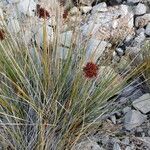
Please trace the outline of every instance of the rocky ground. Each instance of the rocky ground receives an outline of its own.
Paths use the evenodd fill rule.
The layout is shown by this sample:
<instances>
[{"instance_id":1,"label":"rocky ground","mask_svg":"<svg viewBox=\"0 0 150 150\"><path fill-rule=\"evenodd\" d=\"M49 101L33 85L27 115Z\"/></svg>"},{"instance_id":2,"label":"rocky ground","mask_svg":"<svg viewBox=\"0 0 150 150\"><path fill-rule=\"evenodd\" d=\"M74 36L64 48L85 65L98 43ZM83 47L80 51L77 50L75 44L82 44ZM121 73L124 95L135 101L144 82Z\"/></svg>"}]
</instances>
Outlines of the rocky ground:
<instances>
[{"instance_id":1,"label":"rocky ground","mask_svg":"<svg viewBox=\"0 0 150 150\"><path fill-rule=\"evenodd\" d=\"M150 42L150 4L149 0L115 0L103 2L99 0L98 3L90 0L80 0L78 1L69 1L65 3L65 1L61 1L62 7L61 13L64 19L62 23L62 32L61 37L60 54L63 50L62 58L65 59L64 53L66 54L71 43L71 38L73 34L73 27L76 22L81 33L80 41L83 41L87 43L87 59L95 51L96 53L94 59L95 61L99 60L100 63L106 66L113 63L117 68L118 73L122 73L124 70L119 64L132 62L128 70L132 69L136 65L143 61L143 55L140 53L145 45ZM102 124L97 128L96 132L92 133L80 142L76 147L76 149L87 150L104 150L102 149L111 150L150 150L150 92L142 76L136 79L117 95L116 105L118 110L106 116ZM29 42L34 39L38 43L42 43L42 36L43 9L47 11L47 21L48 37L50 41L54 39L53 38L55 23L53 20L53 15L51 7L53 2L45 3L48 0L40 1L28 0L4 0L0 2L1 9L0 10L0 24L7 15L7 20L6 22L12 34L21 32L25 33L24 39ZM17 8L19 15L15 13ZM18 22L18 16L22 22ZM56 6L60 5L59 1ZM107 59L107 62L103 61Z\"/></svg>"}]
</instances>

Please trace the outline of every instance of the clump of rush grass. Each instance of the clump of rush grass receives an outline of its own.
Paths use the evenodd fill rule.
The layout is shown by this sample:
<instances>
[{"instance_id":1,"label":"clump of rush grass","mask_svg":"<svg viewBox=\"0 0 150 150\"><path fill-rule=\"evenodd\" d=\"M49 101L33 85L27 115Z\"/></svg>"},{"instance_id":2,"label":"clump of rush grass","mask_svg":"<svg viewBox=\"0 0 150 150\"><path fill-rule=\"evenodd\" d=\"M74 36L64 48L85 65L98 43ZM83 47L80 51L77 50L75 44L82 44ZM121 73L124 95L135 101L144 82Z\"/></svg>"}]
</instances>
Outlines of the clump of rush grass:
<instances>
[{"instance_id":1,"label":"clump of rush grass","mask_svg":"<svg viewBox=\"0 0 150 150\"><path fill-rule=\"evenodd\" d=\"M32 44L32 51L34 51L34 57L31 51L31 45L27 45L23 40L16 38L17 36L12 35L7 31L7 27L2 30L5 35L4 39L0 41L0 108L0 146L4 149L21 150L25 149L34 150L40 149L41 150L54 150L73 149L76 144L85 133L90 130L90 127L96 126L101 120L103 115L108 113L115 109L114 103L115 98L112 98L116 93L122 89L129 76L123 78L114 72L113 68L111 66L107 67L101 66L94 61L92 57L87 60L85 52L86 48L86 43L79 45L74 44L79 40L77 39L80 32L75 27L72 39L72 43L65 59L60 58L60 21L57 17L54 38L52 43L47 42L45 22L43 22L43 33L44 37L43 41L43 45L41 49L36 45Z\"/></svg>"},{"instance_id":2,"label":"clump of rush grass","mask_svg":"<svg viewBox=\"0 0 150 150\"><path fill-rule=\"evenodd\" d=\"M145 41L143 48L143 52L144 66L144 74L143 72L145 79L148 81L146 82L149 87L150 90L150 39L149 39Z\"/></svg>"}]
</instances>

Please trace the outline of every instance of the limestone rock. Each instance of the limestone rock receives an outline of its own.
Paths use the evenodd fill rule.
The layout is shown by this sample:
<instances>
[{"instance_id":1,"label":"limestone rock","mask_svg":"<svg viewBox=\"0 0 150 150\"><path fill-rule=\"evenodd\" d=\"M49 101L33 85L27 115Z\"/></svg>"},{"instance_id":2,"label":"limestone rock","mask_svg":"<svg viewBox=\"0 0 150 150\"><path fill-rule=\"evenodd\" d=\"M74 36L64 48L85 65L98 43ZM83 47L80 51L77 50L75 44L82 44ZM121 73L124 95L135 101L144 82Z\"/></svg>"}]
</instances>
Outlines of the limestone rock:
<instances>
[{"instance_id":1,"label":"limestone rock","mask_svg":"<svg viewBox=\"0 0 150 150\"><path fill-rule=\"evenodd\" d=\"M147 119L146 115L144 115L138 111L134 110L130 110L132 111L127 112L125 116L124 125L124 126L126 129L127 130L131 130L136 127L140 126L144 121L145 123L146 117Z\"/></svg>"},{"instance_id":2,"label":"limestone rock","mask_svg":"<svg viewBox=\"0 0 150 150\"><path fill-rule=\"evenodd\" d=\"M113 124L116 124L116 119L115 115L112 115L110 118Z\"/></svg>"},{"instance_id":3,"label":"limestone rock","mask_svg":"<svg viewBox=\"0 0 150 150\"><path fill-rule=\"evenodd\" d=\"M25 15L32 16L36 15L35 14L36 6L36 2L35 4L34 0L24 0L20 1L17 5L18 9L19 12Z\"/></svg>"},{"instance_id":4,"label":"limestone rock","mask_svg":"<svg viewBox=\"0 0 150 150\"><path fill-rule=\"evenodd\" d=\"M122 90L121 95L123 97L127 97L131 95L136 89L134 86L128 86Z\"/></svg>"},{"instance_id":5,"label":"limestone rock","mask_svg":"<svg viewBox=\"0 0 150 150\"><path fill-rule=\"evenodd\" d=\"M113 150L121 150L121 148L119 144L118 143L114 143Z\"/></svg>"},{"instance_id":6,"label":"limestone rock","mask_svg":"<svg viewBox=\"0 0 150 150\"><path fill-rule=\"evenodd\" d=\"M146 13L146 9L147 9L145 5L141 3L140 3L136 6L135 10L135 14L138 15L142 15Z\"/></svg>"},{"instance_id":7,"label":"limestone rock","mask_svg":"<svg viewBox=\"0 0 150 150\"><path fill-rule=\"evenodd\" d=\"M70 14L73 15L77 15L79 13L79 9L77 7L73 7L72 9L71 7Z\"/></svg>"},{"instance_id":8,"label":"limestone rock","mask_svg":"<svg viewBox=\"0 0 150 150\"><path fill-rule=\"evenodd\" d=\"M139 36L140 34L145 32L145 29L143 28L139 28L141 29L136 30L136 32Z\"/></svg>"},{"instance_id":9,"label":"limestone rock","mask_svg":"<svg viewBox=\"0 0 150 150\"><path fill-rule=\"evenodd\" d=\"M145 94L137 99L132 102L134 103L132 103L134 108L138 109L140 111L145 114L149 112L150 112L150 94L148 93L146 94Z\"/></svg>"},{"instance_id":10,"label":"limestone rock","mask_svg":"<svg viewBox=\"0 0 150 150\"><path fill-rule=\"evenodd\" d=\"M131 111L131 108L127 106L128 107L123 108L123 110L122 111L124 115L128 112Z\"/></svg>"},{"instance_id":11,"label":"limestone rock","mask_svg":"<svg viewBox=\"0 0 150 150\"><path fill-rule=\"evenodd\" d=\"M100 147L96 142L89 141L85 141L83 142L82 142L76 145L74 149L73 147L73 150L102 150L104 149Z\"/></svg>"},{"instance_id":12,"label":"limestone rock","mask_svg":"<svg viewBox=\"0 0 150 150\"><path fill-rule=\"evenodd\" d=\"M141 89L138 89L136 90L132 93L133 94L128 97L131 101L133 101L143 95L143 93Z\"/></svg>"},{"instance_id":13,"label":"limestone rock","mask_svg":"<svg viewBox=\"0 0 150 150\"><path fill-rule=\"evenodd\" d=\"M86 14L87 13L93 8L90 6L81 6L80 8L81 12Z\"/></svg>"},{"instance_id":14,"label":"limestone rock","mask_svg":"<svg viewBox=\"0 0 150 150\"><path fill-rule=\"evenodd\" d=\"M85 5L91 5L94 0L75 0L78 1L80 4Z\"/></svg>"},{"instance_id":15,"label":"limestone rock","mask_svg":"<svg viewBox=\"0 0 150 150\"><path fill-rule=\"evenodd\" d=\"M150 23L150 14L145 14L145 15L137 17L135 20L135 26L141 28L148 24L149 21Z\"/></svg>"},{"instance_id":16,"label":"limestone rock","mask_svg":"<svg viewBox=\"0 0 150 150\"><path fill-rule=\"evenodd\" d=\"M127 150L132 150L130 146L128 146L124 149Z\"/></svg>"},{"instance_id":17,"label":"limestone rock","mask_svg":"<svg viewBox=\"0 0 150 150\"><path fill-rule=\"evenodd\" d=\"M108 10L104 12L101 12L98 10L97 9L98 13L93 13L96 11L93 7L92 14L89 19L89 20L85 26L84 24L81 28L85 31L82 33L86 36L90 36L88 35L92 34L94 38L101 40L111 40L112 44L114 41L114 43L119 40L120 41L124 40L127 35L134 32L133 29L133 14L130 10L128 6L124 5L119 5L121 6L109 7L108 6ZM101 7L96 8L101 10ZM97 7L96 5L95 7Z\"/></svg>"},{"instance_id":18,"label":"limestone rock","mask_svg":"<svg viewBox=\"0 0 150 150\"><path fill-rule=\"evenodd\" d=\"M0 21L4 19L3 12L3 11L0 7Z\"/></svg>"},{"instance_id":19,"label":"limestone rock","mask_svg":"<svg viewBox=\"0 0 150 150\"><path fill-rule=\"evenodd\" d=\"M127 0L128 3L137 3L141 1L142 0Z\"/></svg>"},{"instance_id":20,"label":"limestone rock","mask_svg":"<svg viewBox=\"0 0 150 150\"><path fill-rule=\"evenodd\" d=\"M147 27L146 25L146 30L145 31L146 35L150 36L150 23L148 23Z\"/></svg>"},{"instance_id":21,"label":"limestone rock","mask_svg":"<svg viewBox=\"0 0 150 150\"><path fill-rule=\"evenodd\" d=\"M92 10L92 14L97 13L104 12L108 11L107 4L104 2L100 3L99 4L94 6Z\"/></svg>"},{"instance_id":22,"label":"limestone rock","mask_svg":"<svg viewBox=\"0 0 150 150\"><path fill-rule=\"evenodd\" d=\"M92 56L93 54L94 60L96 60L100 57L107 47L108 45L109 47L109 43L108 42L95 39L90 39L88 43L86 57L89 58L90 58L91 54Z\"/></svg>"},{"instance_id":23,"label":"limestone rock","mask_svg":"<svg viewBox=\"0 0 150 150\"><path fill-rule=\"evenodd\" d=\"M141 140L143 143L144 141L144 146L147 146L148 149L150 149L150 137L143 137L138 139Z\"/></svg>"},{"instance_id":24,"label":"limestone rock","mask_svg":"<svg viewBox=\"0 0 150 150\"><path fill-rule=\"evenodd\" d=\"M135 38L133 42L132 41L132 46L137 47L141 45L142 43L142 41L143 43L146 38L145 33L146 32L142 32L136 37Z\"/></svg>"}]
</instances>

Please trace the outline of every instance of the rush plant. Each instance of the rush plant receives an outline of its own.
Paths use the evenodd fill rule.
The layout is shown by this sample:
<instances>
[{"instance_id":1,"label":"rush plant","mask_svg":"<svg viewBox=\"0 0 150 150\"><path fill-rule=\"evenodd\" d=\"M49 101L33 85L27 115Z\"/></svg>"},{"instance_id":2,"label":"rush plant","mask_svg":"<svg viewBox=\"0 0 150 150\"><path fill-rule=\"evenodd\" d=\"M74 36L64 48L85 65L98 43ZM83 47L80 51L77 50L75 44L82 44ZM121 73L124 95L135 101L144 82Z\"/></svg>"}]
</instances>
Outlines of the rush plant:
<instances>
[{"instance_id":1,"label":"rush plant","mask_svg":"<svg viewBox=\"0 0 150 150\"><path fill-rule=\"evenodd\" d=\"M68 50L65 58L60 57L60 30L59 19L57 19L54 34L53 43L47 42L46 25L46 21L43 22L43 45L40 47L33 43L29 45L22 39L9 33L6 26L0 31L0 79L0 145L3 149L22 150L26 149L31 150L54 150L73 149L82 136L94 126L101 122L103 115L109 113L117 108L114 103L115 98L114 97L124 86L128 78L137 73L137 68L130 74L123 77L115 72L112 66L102 66L99 64L91 57L87 59L86 54L86 43L77 44L80 31L75 28L72 38L72 43Z\"/></svg>"}]
</instances>

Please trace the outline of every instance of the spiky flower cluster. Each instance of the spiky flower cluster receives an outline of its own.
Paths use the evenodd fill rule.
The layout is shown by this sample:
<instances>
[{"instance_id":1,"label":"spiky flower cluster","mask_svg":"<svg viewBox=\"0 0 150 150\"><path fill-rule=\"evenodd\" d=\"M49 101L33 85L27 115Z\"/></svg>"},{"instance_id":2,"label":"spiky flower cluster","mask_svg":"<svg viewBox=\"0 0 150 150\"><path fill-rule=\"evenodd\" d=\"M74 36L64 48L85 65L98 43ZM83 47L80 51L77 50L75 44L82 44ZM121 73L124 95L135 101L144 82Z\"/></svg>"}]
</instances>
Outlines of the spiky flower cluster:
<instances>
[{"instance_id":1,"label":"spiky flower cluster","mask_svg":"<svg viewBox=\"0 0 150 150\"><path fill-rule=\"evenodd\" d=\"M5 33L3 29L0 29L0 39L1 41L4 40L5 36Z\"/></svg>"},{"instance_id":2,"label":"spiky flower cluster","mask_svg":"<svg viewBox=\"0 0 150 150\"><path fill-rule=\"evenodd\" d=\"M92 62L88 62L84 68L83 69L85 77L90 78L97 77L99 67L98 69L98 65Z\"/></svg>"},{"instance_id":3,"label":"spiky flower cluster","mask_svg":"<svg viewBox=\"0 0 150 150\"><path fill-rule=\"evenodd\" d=\"M36 7L37 11L37 14L39 18L49 18L50 16L49 12L43 8L42 8L38 3Z\"/></svg>"}]
</instances>

